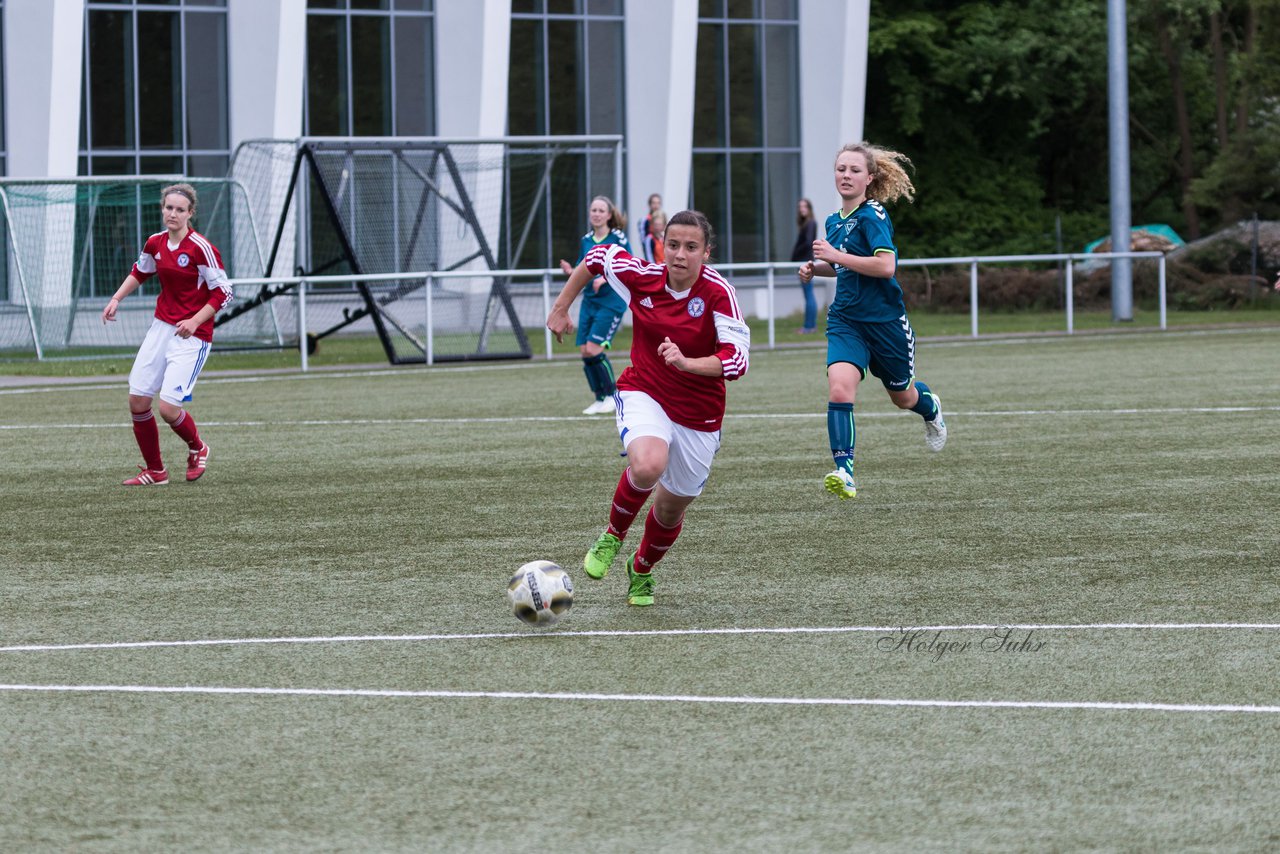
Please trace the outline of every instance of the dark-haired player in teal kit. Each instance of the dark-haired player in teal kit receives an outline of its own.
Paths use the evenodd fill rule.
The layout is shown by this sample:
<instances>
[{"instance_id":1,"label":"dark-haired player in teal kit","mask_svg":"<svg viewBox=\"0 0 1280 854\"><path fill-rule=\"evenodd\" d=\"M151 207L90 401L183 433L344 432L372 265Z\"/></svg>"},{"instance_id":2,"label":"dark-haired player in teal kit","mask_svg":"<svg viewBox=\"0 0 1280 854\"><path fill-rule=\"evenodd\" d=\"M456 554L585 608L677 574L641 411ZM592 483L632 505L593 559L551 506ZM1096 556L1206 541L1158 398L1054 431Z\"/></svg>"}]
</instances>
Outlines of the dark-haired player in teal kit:
<instances>
[{"instance_id":1,"label":"dark-haired player in teal kit","mask_svg":"<svg viewBox=\"0 0 1280 854\"><path fill-rule=\"evenodd\" d=\"M593 283L584 290L579 313L576 343L580 348L586 377L595 399L582 414L606 414L614 411L615 376L605 352L622 321L628 305L610 287L604 286L604 277L596 277ZM590 230L582 237L579 264L595 246L617 244L630 253L630 246L624 230L626 220L608 197L598 195L592 199L589 209ZM562 259L559 264L566 275L573 273L574 266Z\"/></svg>"},{"instance_id":2,"label":"dark-haired player in teal kit","mask_svg":"<svg viewBox=\"0 0 1280 854\"><path fill-rule=\"evenodd\" d=\"M828 342L827 369L829 386L828 431L835 470L824 477L825 488L843 500L855 497L854 452L856 435L853 411L858 385L869 373L881 380L895 406L915 412L924 419L926 445L933 451L941 451L948 435L939 397L915 377L915 336L907 318L901 287L895 277L897 258L892 223L880 201L891 203L901 197L911 199L915 190L902 164L910 162L900 153L861 143L844 146L836 157L835 180L843 208L827 217L824 237L814 241L814 259L799 268L801 280L807 282L816 274L837 277L836 295L828 312L827 334Z\"/></svg>"}]
</instances>

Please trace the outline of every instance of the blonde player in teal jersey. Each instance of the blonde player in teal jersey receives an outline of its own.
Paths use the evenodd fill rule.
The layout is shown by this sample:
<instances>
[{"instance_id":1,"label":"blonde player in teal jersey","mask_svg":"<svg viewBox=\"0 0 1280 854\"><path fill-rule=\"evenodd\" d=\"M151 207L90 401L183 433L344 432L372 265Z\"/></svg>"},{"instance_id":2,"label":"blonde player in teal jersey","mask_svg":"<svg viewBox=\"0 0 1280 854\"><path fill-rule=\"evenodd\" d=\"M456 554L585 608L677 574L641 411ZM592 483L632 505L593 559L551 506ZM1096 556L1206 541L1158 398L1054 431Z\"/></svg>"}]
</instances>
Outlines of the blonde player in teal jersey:
<instances>
[{"instance_id":1,"label":"blonde player in teal jersey","mask_svg":"<svg viewBox=\"0 0 1280 854\"><path fill-rule=\"evenodd\" d=\"M843 500L857 496L854 474L855 430L853 408L859 384L869 373L881 380L895 406L918 413L924 420L926 444L933 451L941 451L948 437L939 397L915 377L915 338L906 314L901 287L895 278L897 255L891 220L881 203L913 198L914 188L903 166L911 162L899 152L877 148L864 142L844 146L836 156L835 183L843 208L827 217L824 236L814 241L814 260L799 267L800 280L808 283L815 274L837 278L836 294L828 313L827 377L829 385L828 432L835 469L823 478L826 489Z\"/></svg>"}]
</instances>

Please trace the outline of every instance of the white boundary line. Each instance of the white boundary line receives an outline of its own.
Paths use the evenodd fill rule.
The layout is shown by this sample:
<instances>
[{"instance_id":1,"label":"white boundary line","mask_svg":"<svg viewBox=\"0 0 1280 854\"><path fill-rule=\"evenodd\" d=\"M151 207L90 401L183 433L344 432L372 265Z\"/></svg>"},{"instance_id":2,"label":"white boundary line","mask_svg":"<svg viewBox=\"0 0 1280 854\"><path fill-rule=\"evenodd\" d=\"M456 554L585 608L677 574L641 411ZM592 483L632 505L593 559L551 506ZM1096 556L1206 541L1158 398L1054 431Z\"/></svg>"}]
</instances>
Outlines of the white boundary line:
<instances>
[{"instance_id":1,"label":"white boundary line","mask_svg":"<svg viewBox=\"0 0 1280 854\"><path fill-rule=\"evenodd\" d=\"M466 640L680 636L707 635L886 633L898 633L904 630L927 632L950 631L989 631L1003 629L1018 631L1179 630L1280 630L1280 623L1093 623L1089 624L968 624L913 626L761 627L737 627L694 629L544 631L531 630L514 632L292 637L47 644L0 646L0 653L63 651L290 644L326 644L372 642L412 642Z\"/></svg>"},{"instance_id":2,"label":"white boundary line","mask_svg":"<svg viewBox=\"0 0 1280 854\"><path fill-rule=\"evenodd\" d=\"M384 419L316 419L257 421L200 421L205 426L228 427L299 426L306 427L438 424L465 425L469 424L565 422L600 421L592 416L568 416L472 417L455 417ZM991 417L1041 417L1131 415L1145 416L1175 414L1243 414L1280 411L1280 405L1266 406L1168 407L1096 409L1055 409L947 411L948 417L976 418ZM67 429L121 429L121 422L108 423L81 423L0 425L0 431ZM826 417L822 411L800 413L727 413L724 420L784 420L793 419L812 420ZM901 418L904 412L860 412L857 418Z\"/></svg>"},{"instance_id":3,"label":"white boundary line","mask_svg":"<svg viewBox=\"0 0 1280 854\"><path fill-rule=\"evenodd\" d=\"M1216 712L1274 714L1280 713L1280 705L1186 704L1131 702L956 700L889 699L883 698L823 698L575 693L548 692L346 689L189 686L0 684L0 692L175 694L389 698L469 699L534 699L539 700L762 705L915 707L934 708L1033 709L1116 711L1148 711L1186 713L1211 713Z\"/></svg>"}]
</instances>

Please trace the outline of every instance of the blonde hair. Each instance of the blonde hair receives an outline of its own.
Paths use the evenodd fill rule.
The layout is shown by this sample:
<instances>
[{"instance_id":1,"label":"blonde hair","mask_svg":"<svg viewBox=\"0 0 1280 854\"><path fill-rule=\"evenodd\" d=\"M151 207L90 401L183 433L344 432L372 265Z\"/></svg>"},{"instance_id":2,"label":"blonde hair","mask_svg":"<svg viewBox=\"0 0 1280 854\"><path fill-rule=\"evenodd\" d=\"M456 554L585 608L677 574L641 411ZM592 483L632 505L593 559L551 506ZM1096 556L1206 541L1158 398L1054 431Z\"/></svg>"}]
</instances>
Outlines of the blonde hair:
<instances>
[{"instance_id":1,"label":"blonde hair","mask_svg":"<svg viewBox=\"0 0 1280 854\"><path fill-rule=\"evenodd\" d=\"M867 189L867 197L891 204L901 197L913 201L915 189L905 167L913 165L906 155L896 151L877 147L864 142L845 144L837 154L837 160L844 152L853 152L862 154L866 161L868 171L872 176L872 180Z\"/></svg>"},{"instance_id":2,"label":"blonde hair","mask_svg":"<svg viewBox=\"0 0 1280 854\"><path fill-rule=\"evenodd\" d=\"M625 230L626 224L626 217L615 205L609 197L602 195L596 195L591 201L603 201L609 209L608 227L614 229Z\"/></svg>"},{"instance_id":3,"label":"blonde hair","mask_svg":"<svg viewBox=\"0 0 1280 854\"><path fill-rule=\"evenodd\" d=\"M178 194L187 198L190 204L190 211L193 215L197 206L197 194L195 188L191 185L187 183L178 183L163 188L161 192L161 200L163 205L164 199L171 194Z\"/></svg>"},{"instance_id":4,"label":"blonde hair","mask_svg":"<svg viewBox=\"0 0 1280 854\"><path fill-rule=\"evenodd\" d=\"M663 210L659 209L652 214L650 218L650 233L657 237L661 237L661 232L665 227L667 223L667 216ZM655 229L655 225L662 222L662 229Z\"/></svg>"}]
</instances>

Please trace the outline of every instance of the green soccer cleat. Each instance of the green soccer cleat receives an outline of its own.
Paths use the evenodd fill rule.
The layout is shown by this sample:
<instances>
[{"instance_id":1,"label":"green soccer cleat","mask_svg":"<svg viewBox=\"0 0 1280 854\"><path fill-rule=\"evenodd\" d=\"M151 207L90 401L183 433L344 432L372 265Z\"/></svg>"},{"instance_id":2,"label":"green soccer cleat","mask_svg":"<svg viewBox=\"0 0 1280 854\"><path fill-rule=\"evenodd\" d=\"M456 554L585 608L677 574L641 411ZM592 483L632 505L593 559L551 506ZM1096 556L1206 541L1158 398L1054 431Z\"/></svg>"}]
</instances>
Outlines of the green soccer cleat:
<instances>
[{"instance_id":1,"label":"green soccer cleat","mask_svg":"<svg viewBox=\"0 0 1280 854\"><path fill-rule=\"evenodd\" d=\"M622 541L617 537L607 532L603 532L584 558L583 564L584 570L588 576L594 579L603 579L609 571L611 565L621 547Z\"/></svg>"},{"instance_id":2,"label":"green soccer cleat","mask_svg":"<svg viewBox=\"0 0 1280 854\"><path fill-rule=\"evenodd\" d=\"M650 606L654 604L654 598L653 593L655 582L651 572L642 574L634 572L633 568L635 556L627 558L626 565L629 580L628 599L628 604L632 606Z\"/></svg>"},{"instance_id":3,"label":"green soccer cleat","mask_svg":"<svg viewBox=\"0 0 1280 854\"><path fill-rule=\"evenodd\" d=\"M843 468L838 468L824 477L824 484L827 491L839 497L842 501L856 497L857 491L853 476Z\"/></svg>"}]
</instances>

